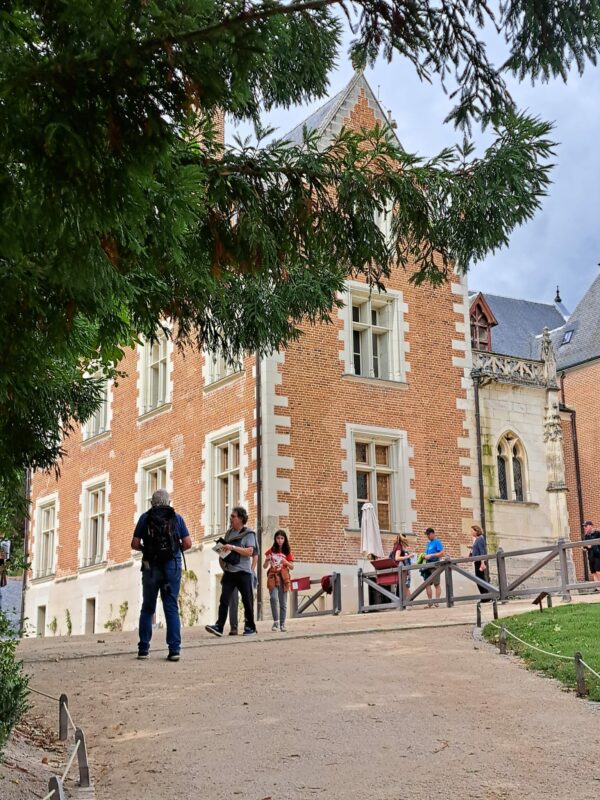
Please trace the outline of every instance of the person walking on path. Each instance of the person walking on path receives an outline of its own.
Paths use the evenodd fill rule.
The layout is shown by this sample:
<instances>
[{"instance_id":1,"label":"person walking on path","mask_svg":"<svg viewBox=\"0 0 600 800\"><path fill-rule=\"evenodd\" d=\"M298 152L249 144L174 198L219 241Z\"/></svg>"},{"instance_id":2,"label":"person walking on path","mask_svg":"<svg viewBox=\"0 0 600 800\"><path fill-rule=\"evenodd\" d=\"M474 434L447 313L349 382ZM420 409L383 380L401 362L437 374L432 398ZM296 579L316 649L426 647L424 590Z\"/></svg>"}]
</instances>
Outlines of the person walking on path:
<instances>
[{"instance_id":1,"label":"person walking on path","mask_svg":"<svg viewBox=\"0 0 600 800\"><path fill-rule=\"evenodd\" d=\"M472 525L471 530L473 538L473 542L470 554L473 557L487 555L487 549L485 537L480 526ZM479 560L474 562L474 571L476 577L487 582L486 560ZM477 583L480 594L485 594L489 590Z\"/></svg>"},{"instance_id":2,"label":"person walking on path","mask_svg":"<svg viewBox=\"0 0 600 800\"><path fill-rule=\"evenodd\" d=\"M253 604L252 556L257 545L256 534L246 526L248 515L245 508L238 506L232 509L230 517L230 527L224 538L221 562L223 573L221 584L221 594L217 622L213 625L208 625L204 628L210 633L216 636L222 636L228 613L231 596L235 588L239 590L243 603L245 615L245 623L244 636L256 635Z\"/></svg>"},{"instance_id":3,"label":"person walking on path","mask_svg":"<svg viewBox=\"0 0 600 800\"><path fill-rule=\"evenodd\" d=\"M239 600L239 592L237 588L235 588L231 596L229 607L229 612L230 636L238 635ZM259 552L258 551L258 547L255 547L253 552L251 565L252 571L253 595L256 590L258 581L256 572ZM245 627L248 628L247 620L245 620Z\"/></svg>"},{"instance_id":4,"label":"person walking on path","mask_svg":"<svg viewBox=\"0 0 600 800\"><path fill-rule=\"evenodd\" d=\"M594 529L594 523L589 520L584 523L584 534L583 539L594 543L585 546L587 551L590 576L593 581L600 582L600 532ZM595 591L600 593L600 588L596 588Z\"/></svg>"},{"instance_id":5,"label":"person walking on path","mask_svg":"<svg viewBox=\"0 0 600 800\"><path fill-rule=\"evenodd\" d=\"M423 560L429 563L434 563L438 561L444 556L445 552L444 547L440 539L436 537L434 528L428 527L425 532L428 540ZM435 589L435 597L436 601L432 603L432 584L425 586L427 595L429 601L428 606L432 606L438 607L441 593L441 588L440 584L441 578L439 572L432 582ZM433 569L420 570L422 575L425 580L433 573Z\"/></svg>"},{"instance_id":6,"label":"person walking on path","mask_svg":"<svg viewBox=\"0 0 600 800\"><path fill-rule=\"evenodd\" d=\"M181 639L181 631L178 602L181 579L182 557L181 553L191 547L192 541L184 520L170 505L169 493L162 488L152 494L150 510L142 514L137 523L131 544L131 549L142 552L142 585L143 597L139 623L138 659L146 659L149 654L152 635L152 620L156 610L157 598L160 591L166 624L166 640L169 652L167 658L171 661L178 661L180 657Z\"/></svg>"},{"instance_id":7,"label":"person walking on path","mask_svg":"<svg viewBox=\"0 0 600 800\"><path fill-rule=\"evenodd\" d=\"M411 554L408 548L409 543L407 537L401 534L397 536L397 537L389 556L398 564L409 566L411 563ZM404 575L404 597L410 596L411 572L407 571Z\"/></svg>"},{"instance_id":8,"label":"person walking on path","mask_svg":"<svg viewBox=\"0 0 600 800\"><path fill-rule=\"evenodd\" d=\"M290 572L293 568L294 557L291 550L286 532L280 529L275 532L273 546L265 552L264 567L267 571L267 586L269 593L273 621L272 630L286 632L287 594L290 589Z\"/></svg>"}]
</instances>

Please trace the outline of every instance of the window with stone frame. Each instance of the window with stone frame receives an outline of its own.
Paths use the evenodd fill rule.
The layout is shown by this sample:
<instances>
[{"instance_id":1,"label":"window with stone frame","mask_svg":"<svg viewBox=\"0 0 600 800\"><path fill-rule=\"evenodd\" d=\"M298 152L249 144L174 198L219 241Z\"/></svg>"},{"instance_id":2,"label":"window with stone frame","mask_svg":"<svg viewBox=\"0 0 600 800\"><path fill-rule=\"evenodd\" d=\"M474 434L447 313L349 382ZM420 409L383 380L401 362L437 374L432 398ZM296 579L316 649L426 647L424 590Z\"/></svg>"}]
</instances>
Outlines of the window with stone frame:
<instances>
[{"instance_id":1,"label":"window with stone frame","mask_svg":"<svg viewBox=\"0 0 600 800\"><path fill-rule=\"evenodd\" d=\"M53 501L42 505L38 509L38 515L35 548L34 571L34 577L38 578L48 576L54 574L55 570L55 563L56 515L56 502Z\"/></svg>"},{"instance_id":2,"label":"window with stone frame","mask_svg":"<svg viewBox=\"0 0 600 800\"><path fill-rule=\"evenodd\" d=\"M351 287L347 299L349 309L347 353L347 372L354 375L371 378L400 381L404 378L401 352L400 313L399 309L400 295L389 293L369 293L368 289Z\"/></svg>"},{"instance_id":3,"label":"window with stone frame","mask_svg":"<svg viewBox=\"0 0 600 800\"><path fill-rule=\"evenodd\" d=\"M95 486L87 487L84 493L84 533L82 553L82 566L86 567L101 563L105 557L106 509L106 483L103 482Z\"/></svg>"},{"instance_id":4,"label":"window with stone frame","mask_svg":"<svg viewBox=\"0 0 600 800\"><path fill-rule=\"evenodd\" d=\"M221 352L215 354L206 352L206 356L208 368L208 375L207 384L214 383L243 370L243 359L240 357L228 358Z\"/></svg>"},{"instance_id":5,"label":"window with stone frame","mask_svg":"<svg viewBox=\"0 0 600 800\"><path fill-rule=\"evenodd\" d=\"M229 528L229 519L232 508L241 503L240 464L240 442L239 433L226 439L212 444L213 469L212 474L212 506L213 516L211 523L213 532L219 532L223 533Z\"/></svg>"},{"instance_id":6,"label":"window with stone frame","mask_svg":"<svg viewBox=\"0 0 600 800\"><path fill-rule=\"evenodd\" d=\"M499 499L517 502L526 502L528 495L526 459L525 449L520 439L512 432L505 433L498 443L496 456L497 470L497 490Z\"/></svg>"},{"instance_id":7,"label":"window with stone frame","mask_svg":"<svg viewBox=\"0 0 600 800\"><path fill-rule=\"evenodd\" d=\"M354 443L354 467L358 521L360 526L363 505L367 502L372 503L375 508L381 531L393 531L393 498L398 496L398 478L397 459L394 450L394 442L389 440L376 440L364 441L357 439Z\"/></svg>"},{"instance_id":8,"label":"window with stone frame","mask_svg":"<svg viewBox=\"0 0 600 800\"><path fill-rule=\"evenodd\" d=\"M158 331L155 339L145 341L141 352L142 364L142 414L147 413L169 402L168 363L168 339L166 334L162 329Z\"/></svg>"},{"instance_id":9,"label":"window with stone frame","mask_svg":"<svg viewBox=\"0 0 600 800\"><path fill-rule=\"evenodd\" d=\"M167 488L167 463L165 458L161 460L143 467L142 472L142 511L148 510L151 505L151 499L154 492L158 490Z\"/></svg>"},{"instance_id":10,"label":"window with stone frame","mask_svg":"<svg viewBox=\"0 0 600 800\"><path fill-rule=\"evenodd\" d=\"M471 343L472 349L476 350L491 351L491 327L487 316L478 303L471 313L470 323L471 331Z\"/></svg>"},{"instance_id":11,"label":"window with stone frame","mask_svg":"<svg viewBox=\"0 0 600 800\"><path fill-rule=\"evenodd\" d=\"M82 430L82 437L84 441L100 435L108 430L108 381L104 381L101 392L102 400L97 410L84 424Z\"/></svg>"}]
</instances>

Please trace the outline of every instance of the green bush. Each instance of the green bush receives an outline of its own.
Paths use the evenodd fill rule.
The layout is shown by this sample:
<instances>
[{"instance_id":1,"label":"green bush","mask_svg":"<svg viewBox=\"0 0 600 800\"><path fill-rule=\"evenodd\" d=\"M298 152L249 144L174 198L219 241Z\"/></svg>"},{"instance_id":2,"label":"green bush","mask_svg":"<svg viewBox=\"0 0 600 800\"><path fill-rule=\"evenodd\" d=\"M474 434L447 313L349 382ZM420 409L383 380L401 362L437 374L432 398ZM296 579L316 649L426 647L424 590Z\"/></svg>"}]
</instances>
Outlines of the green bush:
<instances>
[{"instance_id":1,"label":"green bush","mask_svg":"<svg viewBox=\"0 0 600 800\"><path fill-rule=\"evenodd\" d=\"M28 676L24 673L22 662L16 659L16 651L18 639L4 614L0 613L0 757L7 742L13 728L28 708Z\"/></svg>"}]
</instances>

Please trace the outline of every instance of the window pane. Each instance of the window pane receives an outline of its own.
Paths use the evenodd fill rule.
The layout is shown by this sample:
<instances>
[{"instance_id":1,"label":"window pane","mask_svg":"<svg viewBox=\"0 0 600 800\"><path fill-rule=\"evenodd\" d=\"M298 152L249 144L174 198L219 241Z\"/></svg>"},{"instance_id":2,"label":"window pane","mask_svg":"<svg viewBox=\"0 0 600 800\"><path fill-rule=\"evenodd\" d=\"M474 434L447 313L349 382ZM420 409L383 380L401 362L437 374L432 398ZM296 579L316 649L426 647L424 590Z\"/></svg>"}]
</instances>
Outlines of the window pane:
<instances>
[{"instance_id":1,"label":"window pane","mask_svg":"<svg viewBox=\"0 0 600 800\"><path fill-rule=\"evenodd\" d=\"M516 500L522 502L524 498L523 489L522 472L522 468L521 461L517 458L513 458L513 468L514 488L515 496Z\"/></svg>"},{"instance_id":2,"label":"window pane","mask_svg":"<svg viewBox=\"0 0 600 800\"><path fill-rule=\"evenodd\" d=\"M357 487L357 497L359 501L365 502L369 500L369 474L364 472L357 471L356 475Z\"/></svg>"},{"instance_id":3,"label":"window pane","mask_svg":"<svg viewBox=\"0 0 600 800\"><path fill-rule=\"evenodd\" d=\"M358 442L355 444L356 458L356 462L359 463L364 464L368 463L368 445L362 442Z\"/></svg>"},{"instance_id":4,"label":"window pane","mask_svg":"<svg viewBox=\"0 0 600 800\"><path fill-rule=\"evenodd\" d=\"M362 372L361 355L361 336L359 331L353 331L353 355L354 373L359 376Z\"/></svg>"},{"instance_id":5,"label":"window pane","mask_svg":"<svg viewBox=\"0 0 600 800\"><path fill-rule=\"evenodd\" d=\"M382 503L378 502L377 507L378 519L379 525L381 530L391 530L390 522L389 505L388 503Z\"/></svg>"},{"instance_id":6,"label":"window pane","mask_svg":"<svg viewBox=\"0 0 600 800\"><path fill-rule=\"evenodd\" d=\"M390 476L387 474L381 474L377 473L377 498L378 502L389 502L390 496Z\"/></svg>"},{"instance_id":7,"label":"window pane","mask_svg":"<svg viewBox=\"0 0 600 800\"><path fill-rule=\"evenodd\" d=\"M360 310L358 306L354 305L353 304L352 311L352 318L354 322L360 322Z\"/></svg>"},{"instance_id":8,"label":"window pane","mask_svg":"<svg viewBox=\"0 0 600 800\"><path fill-rule=\"evenodd\" d=\"M497 459L498 479L499 491L500 499L508 499L507 483L506 466L506 462L505 458L500 454Z\"/></svg>"},{"instance_id":9,"label":"window pane","mask_svg":"<svg viewBox=\"0 0 600 800\"><path fill-rule=\"evenodd\" d=\"M229 449L227 445L220 448L220 471L226 471L229 466Z\"/></svg>"},{"instance_id":10,"label":"window pane","mask_svg":"<svg viewBox=\"0 0 600 800\"><path fill-rule=\"evenodd\" d=\"M239 457L240 447L238 442L237 442L233 444L232 450L233 452L232 467L236 468L239 464Z\"/></svg>"},{"instance_id":11,"label":"window pane","mask_svg":"<svg viewBox=\"0 0 600 800\"><path fill-rule=\"evenodd\" d=\"M389 452L390 448L386 445L376 445L375 448L376 464L378 465L389 466Z\"/></svg>"},{"instance_id":12,"label":"window pane","mask_svg":"<svg viewBox=\"0 0 600 800\"><path fill-rule=\"evenodd\" d=\"M379 337L373 333L372 338L372 349L373 371L373 377L380 377L379 362L379 352L378 343Z\"/></svg>"}]
</instances>

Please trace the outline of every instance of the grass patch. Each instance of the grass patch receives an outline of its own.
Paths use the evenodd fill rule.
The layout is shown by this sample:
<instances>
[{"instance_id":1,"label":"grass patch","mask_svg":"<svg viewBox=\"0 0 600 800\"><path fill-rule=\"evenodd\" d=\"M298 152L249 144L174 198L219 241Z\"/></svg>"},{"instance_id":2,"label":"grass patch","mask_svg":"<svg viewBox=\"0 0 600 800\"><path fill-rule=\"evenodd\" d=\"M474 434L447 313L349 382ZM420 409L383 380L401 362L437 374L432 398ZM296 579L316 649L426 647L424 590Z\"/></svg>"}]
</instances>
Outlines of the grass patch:
<instances>
[{"instance_id":1,"label":"grass patch","mask_svg":"<svg viewBox=\"0 0 600 800\"><path fill-rule=\"evenodd\" d=\"M582 654L583 660L593 668L596 672L600 673L600 603L573 605L549 609L542 612L534 611L505 618L495 623L504 624L509 631L525 641L550 652L571 657L578 651ZM574 689L576 685L574 661L566 661L540 653L507 636L507 648L522 658L528 668L542 673L558 680L566 686ZM600 680L587 670L585 676L590 700L600 701ZM490 642L497 643L499 631L489 623L483 630L483 636Z\"/></svg>"}]
</instances>

